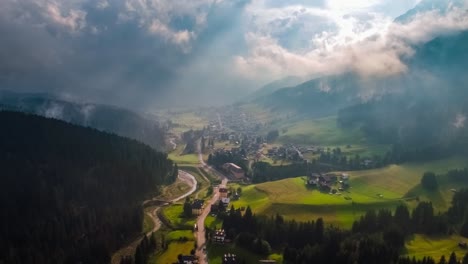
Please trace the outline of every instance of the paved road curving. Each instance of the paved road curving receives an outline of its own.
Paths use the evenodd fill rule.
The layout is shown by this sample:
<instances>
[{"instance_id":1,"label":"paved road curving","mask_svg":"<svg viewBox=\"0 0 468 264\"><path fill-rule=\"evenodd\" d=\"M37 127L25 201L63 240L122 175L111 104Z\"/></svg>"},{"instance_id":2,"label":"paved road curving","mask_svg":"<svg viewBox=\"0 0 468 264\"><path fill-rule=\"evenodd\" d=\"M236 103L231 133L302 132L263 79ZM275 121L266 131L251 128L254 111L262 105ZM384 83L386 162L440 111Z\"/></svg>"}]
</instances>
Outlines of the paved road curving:
<instances>
[{"instance_id":1,"label":"paved road curving","mask_svg":"<svg viewBox=\"0 0 468 264\"><path fill-rule=\"evenodd\" d=\"M196 255L198 258L199 264L208 264L207 253L204 249L206 245L205 232L206 232L205 227L205 220L210 212L211 206L217 202L219 198L219 188L217 188L214 193L210 201L206 203L201 215L198 217L197 222L198 230L196 234L197 247L196 251ZM227 185L228 179L227 177L212 167L208 165L204 162L203 157L201 150L200 141L197 148L199 162L202 167L210 171L215 175L222 179L222 184L221 182L220 187L224 187Z\"/></svg>"},{"instance_id":2,"label":"paved road curving","mask_svg":"<svg viewBox=\"0 0 468 264\"><path fill-rule=\"evenodd\" d=\"M194 176L185 171L179 170L178 178L191 186L190 190L184 194L180 196L167 201L164 205L174 202L178 201L185 198L195 192L197 187L197 182ZM144 238L141 236L136 239L128 244L117 251L112 255L111 264L119 264L120 262L121 256L133 255L136 248L140 242ZM146 233L147 236L151 235L151 233L156 232L161 226L161 222L157 216L157 213L160 208L159 206L154 208L150 211L145 211L145 214L149 216L152 219L154 226L152 230ZM144 207L148 202L152 201L157 200L157 196L152 199L146 200L142 203Z\"/></svg>"}]
</instances>

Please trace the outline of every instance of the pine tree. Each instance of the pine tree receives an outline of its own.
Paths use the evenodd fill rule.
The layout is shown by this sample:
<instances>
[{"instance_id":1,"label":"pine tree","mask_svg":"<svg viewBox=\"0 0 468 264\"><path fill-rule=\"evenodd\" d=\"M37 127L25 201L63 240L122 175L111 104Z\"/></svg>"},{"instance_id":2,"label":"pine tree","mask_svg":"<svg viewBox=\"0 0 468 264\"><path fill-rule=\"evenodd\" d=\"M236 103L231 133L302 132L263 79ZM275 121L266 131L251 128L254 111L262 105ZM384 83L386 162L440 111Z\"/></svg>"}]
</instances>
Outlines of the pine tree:
<instances>
[{"instance_id":1,"label":"pine tree","mask_svg":"<svg viewBox=\"0 0 468 264\"><path fill-rule=\"evenodd\" d=\"M439 261L439 264L447 264L446 260L444 255L442 255Z\"/></svg>"},{"instance_id":2,"label":"pine tree","mask_svg":"<svg viewBox=\"0 0 468 264\"><path fill-rule=\"evenodd\" d=\"M462 264L468 264L468 253L466 254L465 255L462 260Z\"/></svg>"},{"instance_id":3,"label":"pine tree","mask_svg":"<svg viewBox=\"0 0 468 264\"><path fill-rule=\"evenodd\" d=\"M458 263L457 258L455 252L452 252L450 256L448 264L456 264Z\"/></svg>"}]
</instances>

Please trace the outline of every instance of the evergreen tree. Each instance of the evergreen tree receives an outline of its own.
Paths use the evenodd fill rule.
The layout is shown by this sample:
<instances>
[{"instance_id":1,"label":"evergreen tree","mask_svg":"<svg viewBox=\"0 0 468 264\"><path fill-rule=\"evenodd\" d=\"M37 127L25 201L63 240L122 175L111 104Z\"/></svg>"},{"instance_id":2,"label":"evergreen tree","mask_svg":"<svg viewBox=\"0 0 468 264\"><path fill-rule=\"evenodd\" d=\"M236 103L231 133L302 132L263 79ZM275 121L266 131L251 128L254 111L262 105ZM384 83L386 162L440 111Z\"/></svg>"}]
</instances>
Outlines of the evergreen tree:
<instances>
[{"instance_id":1,"label":"evergreen tree","mask_svg":"<svg viewBox=\"0 0 468 264\"><path fill-rule=\"evenodd\" d=\"M468 264L468 253L466 254L465 255L462 260L462 264Z\"/></svg>"},{"instance_id":2,"label":"evergreen tree","mask_svg":"<svg viewBox=\"0 0 468 264\"><path fill-rule=\"evenodd\" d=\"M439 264L447 264L446 260L444 255L442 255L438 263Z\"/></svg>"},{"instance_id":3,"label":"evergreen tree","mask_svg":"<svg viewBox=\"0 0 468 264\"><path fill-rule=\"evenodd\" d=\"M449 259L448 264L456 264L458 263L457 258L455 252L452 252Z\"/></svg>"}]
</instances>

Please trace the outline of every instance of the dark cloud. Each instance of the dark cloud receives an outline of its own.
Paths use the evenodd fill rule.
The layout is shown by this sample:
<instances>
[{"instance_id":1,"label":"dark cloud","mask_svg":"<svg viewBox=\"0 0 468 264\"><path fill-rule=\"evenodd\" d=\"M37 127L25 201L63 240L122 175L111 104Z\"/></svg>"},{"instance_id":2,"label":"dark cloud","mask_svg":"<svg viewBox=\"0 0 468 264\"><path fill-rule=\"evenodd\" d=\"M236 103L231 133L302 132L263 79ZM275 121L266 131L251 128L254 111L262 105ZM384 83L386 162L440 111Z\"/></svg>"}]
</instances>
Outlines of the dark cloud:
<instances>
[{"instance_id":1,"label":"dark cloud","mask_svg":"<svg viewBox=\"0 0 468 264\"><path fill-rule=\"evenodd\" d=\"M293 0L194 0L187 1L131 0L0 0L0 88L18 91L48 92L81 100L148 109L156 107L204 105L230 102L243 97L245 91L288 75L314 76L342 71L399 73L407 69L399 57L411 53L410 47L402 42L416 44L422 39L427 42L436 32L467 29L466 19L455 20L435 14L415 17L423 22L388 27L392 18L376 11L370 12L367 1L356 1L358 12L348 11L353 2L347 2L343 10L340 1L322 0L315 1ZM390 0L374 1L378 9L391 4Z\"/></svg>"},{"instance_id":2,"label":"dark cloud","mask_svg":"<svg viewBox=\"0 0 468 264\"><path fill-rule=\"evenodd\" d=\"M233 23L238 23L240 15L247 1L234 1L224 2L200 1L196 3L199 10L183 9L168 3L144 2L149 6L141 6L139 1L85 1L55 2L43 0L30 0L18 1L7 0L0 4L0 33L2 37L0 44L0 84L1 88L19 91L44 91L75 98L79 100L103 102L131 107L168 106L174 102L179 106L189 103L186 98L203 100L206 94L213 93L213 87L222 85L215 81L207 82L207 78L212 74L216 75L212 67L206 67L210 60L227 60L230 55L242 48L243 35ZM207 68L191 69L202 65ZM167 97L178 100L168 101ZM220 95L217 99L227 99Z\"/></svg>"}]
</instances>

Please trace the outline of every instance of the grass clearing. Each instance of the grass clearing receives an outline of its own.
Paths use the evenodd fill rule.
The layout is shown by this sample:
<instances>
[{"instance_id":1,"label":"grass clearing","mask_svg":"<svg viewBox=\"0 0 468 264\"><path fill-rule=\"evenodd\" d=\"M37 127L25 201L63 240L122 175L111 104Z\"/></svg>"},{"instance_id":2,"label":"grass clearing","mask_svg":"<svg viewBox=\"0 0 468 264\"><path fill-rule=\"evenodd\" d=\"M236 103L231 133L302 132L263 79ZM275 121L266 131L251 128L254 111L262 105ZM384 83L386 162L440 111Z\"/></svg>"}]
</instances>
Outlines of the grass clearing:
<instances>
[{"instance_id":1,"label":"grass clearing","mask_svg":"<svg viewBox=\"0 0 468 264\"><path fill-rule=\"evenodd\" d=\"M233 206L240 207L249 205L255 213L267 215L271 215L280 214L287 219L293 219L299 221L311 221L321 217L328 223L337 225L349 228L351 224L369 209L388 208L392 209L397 206L401 201L395 200L384 199L377 196L370 196L354 191L340 195L335 195L324 193L314 189L308 189L305 185L303 177L294 178L248 186L243 188L242 197L237 201L233 202ZM343 197L348 196L353 200L348 200Z\"/></svg>"},{"instance_id":2,"label":"grass clearing","mask_svg":"<svg viewBox=\"0 0 468 264\"><path fill-rule=\"evenodd\" d=\"M186 218L182 216L183 210L183 205L181 204L172 204L172 205L164 207L162 210L163 215L167 218L176 229L180 229L191 230L193 227L195 223L196 219L195 217L187 218Z\"/></svg>"},{"instance_id":3,"label":"grass clearing","mask_svg":"<svg viewBox=\"0 0 468 264\"><path fill-rule=\"evenodd\" d=\"M302 145L315 145L332 148L340 148L344 154L351 156L358 155L371 157L375 155L383 156L390 148L390 146L382 144L375 144L369 141L363 133L358 127L351 129L343 129L337 126L336 116L332 116L323 118L310 120L303 120L283 126L279 131L287 131L281 134L277 141L279 143L285 144L290 143Z\"/></svg>"},{"instance_id":4,"label":"grass clearing","mask_svg":"<svg viewBox=\"0 0 468 264\"><path fill-rule=\"evenodd\" d=\"M166 241L175 241L179 242L182 240L186 239L192 241L196 240L195 239L193 231L189 230L176 230L168 233L166 237Z\"/></svg>"},{"instance_id":5,"label":"grass clearing","mask_svg":"<svg viewBox=\"0 0 468 264\"><path fill-rule=\"evenodd\" d=\"M468 251L459 247L458 244L461 241L466 241L466 239L460 236L456 235L440 237L432 237L425 235L416 234L412 238L407 241L406 246L406 250L405 255L421 259L425 256L433 257L437 262L443 254L447 260L452 252L455 252L457 256L460 260Z\"/></svg>"},{"instance_id":6,"label":"grass clearing","mask_svg":"<svg viewBox=\"0 0 468 264\"><path fill-rule=\"evenodd\" d=\"M197 154L183 154L183 149L184 151L185 145L183 144L178 144L178 145L175 150L174 150L169 153L168 154L168 158L172 160L178 164L198 164L199 162Z\"/></svg>"},{"instance_id":7,"label":"grass clearing","mask_svg":"<svg viewBox=\"0 0 468 264\"><path fill-rule=\"evenodd\" d=\"M254 213L268 215L281 214L287 219L294 219L298 221L314 220L320 216L328 223L348 228L352 225L353 221L358 219L362 214L371 209L377 210L381 208L387 208L393 210L399 203L406 203L407 197L418 195L424 199L424 192L416 190L416 194L409 195L409 192L418 186L422 175L426 171L433 171L437 173L444 173L453 168L462 168L466 166L467 158L455 157L437 161L422 163L411 163L400 165L393 165L379 169L349 172L351 178L350 182L351 188L340 195L334 195L307 188L303 177L292 178L243 187L241 198L233 203L234 207L250 206ZM443 201L442 205L447 206L453 194L447 184L441 182L440 190ZM435 204L437 210L444 210L446 207L439 207ZM409 203L410 208L416 204ZM427 199L431 198L426 193ZM344 199L348 196L352 199Z\"/></svg>"},{"instance_id":8,"label":"grass clearing","mask_svg":"<svg viewBox=\"0 0 468 264\"><path fill-rule=\"evenodd\" d=\"M329 117L311 120L305 120L294 123L279 130L287 129L286 133L281 134L278 141L282 143L306 144L321 145L334 145L357 144L363 144L367 142L362 132L358 128L346 131L338 127L336 123L336 116Z\"/></svg>"},{"instance_id":9,"label":"grass clearing","mask_svg":"<svg viewBox=\"0 0 468 264\"><path fill-rule=\"evenodd\" d=\"M205 226L206 226L211 229L215 230L216 229L220 229L222 226L222 220L216 217L209 215L208 215L205 220Z\"/></svg>"},{"instance_id":10,"label":"grass clearing","mask_svg":"<svg viewBox=\"0 0 468 264\"><path fill-rule=\"evenodd\" d=\"M173 242L168 245L168 249L165 251L151 256L148 262L150 264L169 264L176 263L178 260L178 255L181 254L185 255L189 255L191 250L194 249L194 242L192 241L188 241L186 242Z\"/></svg>"},{"instance_id":11,"label":"grass clearing","mask_svg":"<svg viewBox=\"0 0 468 264\"><path fill-rule=\"evenodd\" d=\"M372 191L383 194L387 198L412 197L418 196L424 200L429 200L433 201L435 209L441 211L445 211L449 205L453 194L449 189L461 187L458 184L450 182L446 179L440 177L439 192L431 193L426 191L419 187L420 180L424 172L431 171L437 174L445 174L448 170L458 168L463 168L467 166L468 159L464 157L453 157L445 159L430 162L418 163L410 163L399 165L391 165L384 168L361 171L349 172L351 179L351 187L360 189Z\"/></svg>"},{"instance_id":12,"label":"grass clearing","mask_svg":"<svg viewBox=\"0 0 468 264\"><path fill-rule=\"evenodd\" d=\"M247 250L236 246L234 244L222 245L212 244L207 247L208 253L208 263L213 264L222 264L222 257L226 254L235 254L238 260L243 260L247 263L257 263L263 259L275 259L278 263L282 263L282 254L272 254L269 256L262 256L254 254Z\"/></svg>"}]
</instances>

